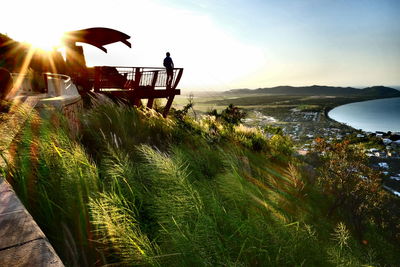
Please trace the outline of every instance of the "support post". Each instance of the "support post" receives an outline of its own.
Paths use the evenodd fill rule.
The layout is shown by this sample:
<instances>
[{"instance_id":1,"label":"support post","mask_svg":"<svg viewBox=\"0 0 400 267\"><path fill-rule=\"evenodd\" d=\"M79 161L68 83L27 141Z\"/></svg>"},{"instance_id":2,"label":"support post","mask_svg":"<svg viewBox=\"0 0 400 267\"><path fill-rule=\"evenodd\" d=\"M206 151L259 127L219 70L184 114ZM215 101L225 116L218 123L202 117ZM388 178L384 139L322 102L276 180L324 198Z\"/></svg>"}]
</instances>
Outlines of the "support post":
<instances>
[{"instance_id":1,"label":"support post","mask_svg":"<svg viewBox=\"0 0 400 267\"><path fill-rule=\"evenodd\" d=\"M94 86L94 90L95 92L99 92L100 91L100 87L101 73L101 67L97 67L96 65L95 69Z\"/></svg>"},{"instance_id":2,"label":"support post","mask_svg":"<svg viewBox=\"0 0 400 267\"><path fill-rule=\"evenodd\" d=\"M154 90L157 82L159 71L154 71L153 73L153 77L151 85L151 90ZM153 104L154 98L149 98L148 101L147 106L148 108L152 108Z\"/></svg>"},{"instance_id":3,"label":"support post","mask_svg":"<svg viewBox=\"0 0 400 267\"><path fill-rule=\"evenodd\" d=\"M153 106L154 98L149 98L147 103L147 107L151 109Z\"/></svg>"},{"instance_id":4,"label":"support post","mask_svg":"<svg viewBox=\"0 0 400 267\"><path fill-rule=\"evenodd\" d=\"M172 105L174 98L175 95L172 95L168 97L168 100L166 105L164 109L163 116L165 118L166 118Z\"/></svg>"},{"instance_id":5,"label":"support post","mask_svg":"<svg viewBox=\"0 0 400 267\"><path fill-rule=\"evenodd\" d=\"M177 86L181 78L183 73L183 69L177 69L178 71L178 73L175 79L175 81L172 87L172 89L176 89Z\"/></svg>"},{"instance_id":6,"label":"support post","mask_svg":"<svg viewBox=\"0 0 400 267\"><path fill-rule=\"evenodd\" d=\"M142 106L142 103L140 98L135 97L134 99L133 97L133 105L139 108L140 107Z\"/></svg>"}]
</instances>

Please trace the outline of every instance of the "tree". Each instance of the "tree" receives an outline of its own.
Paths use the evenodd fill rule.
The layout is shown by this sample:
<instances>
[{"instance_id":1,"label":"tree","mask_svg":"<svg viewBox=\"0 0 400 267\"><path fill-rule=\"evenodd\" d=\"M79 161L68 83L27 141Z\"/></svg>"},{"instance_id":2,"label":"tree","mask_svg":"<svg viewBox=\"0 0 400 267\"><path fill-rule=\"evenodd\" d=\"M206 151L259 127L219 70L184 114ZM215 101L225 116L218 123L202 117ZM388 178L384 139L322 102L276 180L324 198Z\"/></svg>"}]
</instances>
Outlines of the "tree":
<instances>
[{"instance_id":1,"label":"tree","mask_svg":"<svg viewBox=\"0 0 400 267\"><path fill-rule=\"evenodd\" d=\"M332 198L332 203L329 208L328 212L328 216L332 216L336 211L341 210L340 214L344 215L349 221L360 238L362 237L364 223L371 219L375 222L382 226L387 225L387 221L384 221L388 214L386 207L390 201L390 196L381 187L381 181L380 174L376 171L368 167L366 157L361 149L350 145L348 141L334 144L329 144L322 139L317 139L315 148L316 152L320 153L322 161L318 169L319 173L319 183L324 193Z\"/></svg>"},{"instance_id":2,"label":"tree","mask_svg":"<svg viewBox=\"0 0 400 267\"><path fill-rule=\"evenodd\" d=\"M243 119L247 116L247 113L242 109L233 105L234 104L231 104L219 114L216 109L213 110L207 113L210 115L215 116L217 120L218 119L227 124L233 125L237 125L241 123Z\"/></svg>"}]
</instances>

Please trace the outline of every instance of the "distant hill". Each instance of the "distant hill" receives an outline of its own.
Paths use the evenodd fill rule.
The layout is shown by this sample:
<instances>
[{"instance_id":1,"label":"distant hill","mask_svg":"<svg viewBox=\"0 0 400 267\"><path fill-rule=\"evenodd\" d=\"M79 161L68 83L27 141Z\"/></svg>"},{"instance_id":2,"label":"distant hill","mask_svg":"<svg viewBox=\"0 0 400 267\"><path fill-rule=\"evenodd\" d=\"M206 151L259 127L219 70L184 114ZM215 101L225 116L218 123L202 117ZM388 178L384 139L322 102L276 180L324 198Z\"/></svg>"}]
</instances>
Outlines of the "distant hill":
<instances>
[{"instance_id":1,"label":"distant hill","mask_svg":"<svg viewBox=\"0 0 400 267\"><path fill-rule=\"evenodd\" d=\"M347 96L368 96L391 97L400 97L400 91L393 88L382 86L377 86L369 87L362 89L355 88L351 87L344 87L324 86L314 85L312 86L295 87L291 86L280 86L268 88L261 88L252 90L250 89L234 89L227 92L228 93L236 94L240 93L251 94L272 94L295 95L318 95Z\"/></svg>"}]
</instances>

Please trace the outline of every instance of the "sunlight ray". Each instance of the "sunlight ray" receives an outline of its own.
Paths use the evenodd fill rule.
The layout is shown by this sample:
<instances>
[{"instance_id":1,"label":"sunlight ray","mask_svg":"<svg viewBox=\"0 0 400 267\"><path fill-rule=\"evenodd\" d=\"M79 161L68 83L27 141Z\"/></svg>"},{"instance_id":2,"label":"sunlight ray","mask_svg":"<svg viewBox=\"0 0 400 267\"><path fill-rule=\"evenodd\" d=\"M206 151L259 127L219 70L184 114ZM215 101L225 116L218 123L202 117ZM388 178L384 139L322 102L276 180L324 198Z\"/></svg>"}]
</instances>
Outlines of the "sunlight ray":
<instances>
[{"instance_id":1,"label":"sunlight ray","mask_svg":"<svg viewBox=\"0 0 400 267\"><path fill-rule=\"evenodd\" d=\"M14 96L19 89L24 79L24 77L27 73L30 63L35 52L35 51L36 50L31 47L28 51L26 57L25 55L24 61L19 71L19 75L20 74L17 79L14 83L14 85L10 92L7 96L6 98L8 98Z\"/></svg>"}]
</instances>

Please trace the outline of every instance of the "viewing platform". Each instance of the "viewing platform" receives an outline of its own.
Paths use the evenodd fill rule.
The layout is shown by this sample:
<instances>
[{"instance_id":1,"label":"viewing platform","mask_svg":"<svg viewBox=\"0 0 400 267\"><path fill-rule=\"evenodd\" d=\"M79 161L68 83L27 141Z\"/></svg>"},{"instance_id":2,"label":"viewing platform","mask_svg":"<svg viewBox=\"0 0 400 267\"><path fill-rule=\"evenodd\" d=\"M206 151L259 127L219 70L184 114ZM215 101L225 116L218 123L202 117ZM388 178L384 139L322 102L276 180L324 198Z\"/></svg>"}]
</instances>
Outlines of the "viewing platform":
<instances>
[{"instance_id":1,"label":"viewing platform","mask_svg":"<svg viewBox=\"0 0 400 267\"><path fill-rule=\"evenodd\" d=\"M164 117L166 117L172 104L175 95L180 95L180 90L176 89L183 74L183 68L175 68L174 67L170 84L168 84L168 77L166 69L154 67L126 67L104 66L94 67L94 76L88 81L94 84L93 85L94 92L110 94L112 96L124 98L134 105L139 106L141 105L140 99L148 99L147 104L147 108L153 108L153 103L155 98L167 98L167 103L164 109Z\"/></svg>"}]
</instances>

